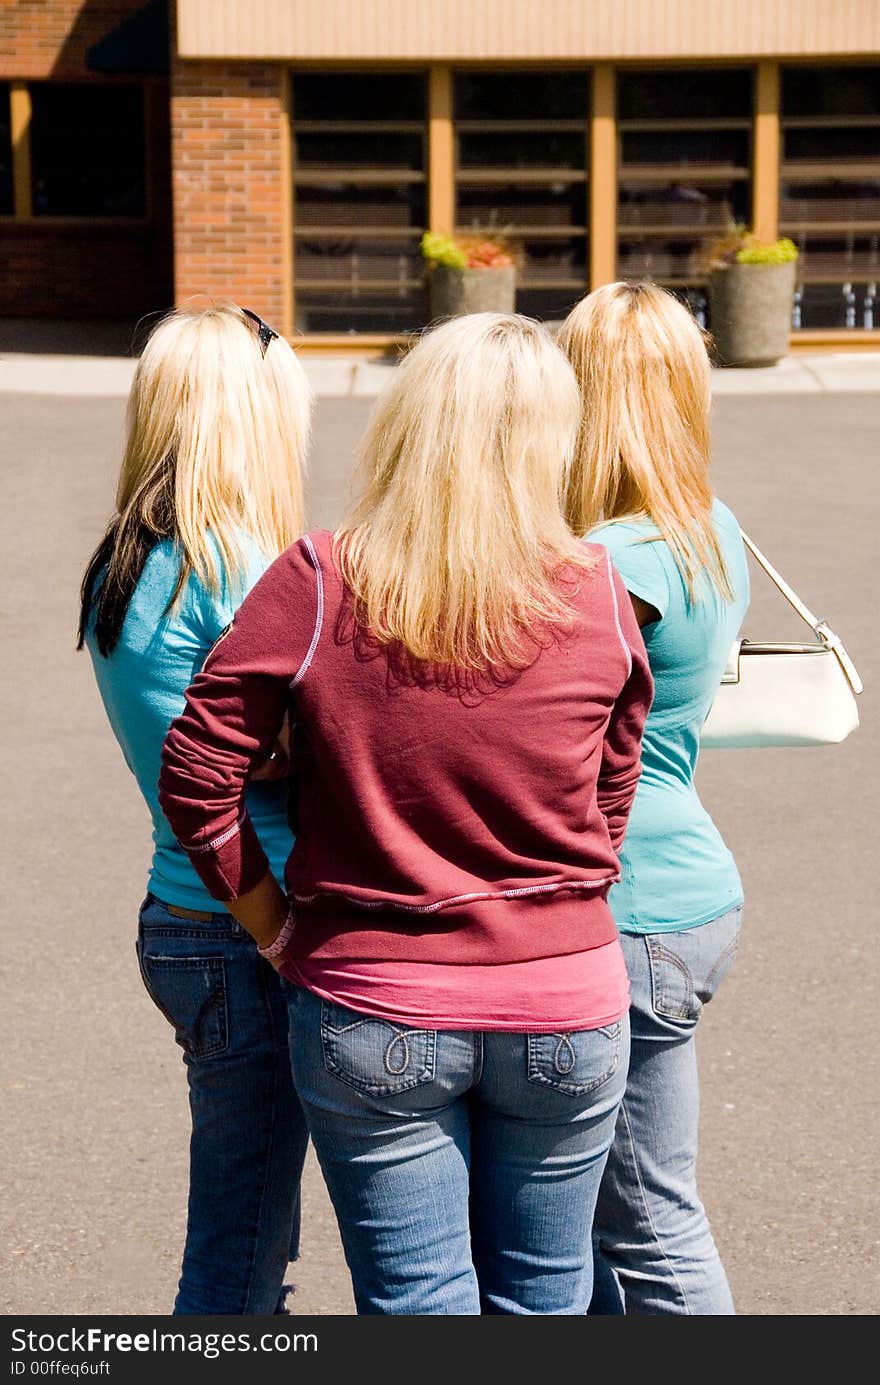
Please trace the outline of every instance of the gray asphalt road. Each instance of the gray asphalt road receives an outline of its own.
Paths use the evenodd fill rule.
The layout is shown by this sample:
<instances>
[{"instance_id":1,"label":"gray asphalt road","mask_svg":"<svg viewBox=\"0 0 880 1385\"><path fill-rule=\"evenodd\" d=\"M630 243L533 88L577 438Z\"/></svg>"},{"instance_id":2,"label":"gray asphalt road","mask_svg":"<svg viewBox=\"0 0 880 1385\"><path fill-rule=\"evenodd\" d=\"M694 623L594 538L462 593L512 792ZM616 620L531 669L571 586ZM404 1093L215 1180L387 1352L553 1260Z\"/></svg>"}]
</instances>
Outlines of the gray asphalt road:
<instances>
[{"instance_id":1,"label":"gray asphalt road","mask_svg":"<svg viewBox=\"0 0 880 1385\"><path fill-rule=\"evenodd\" d=\"M0 611L5 657L0 674L4 735L2 939L4 1111L0 1140L4 1258L1 1289L6 1313L164 1312L172 1304L184 1219L187 1114L184 1074L170 1032L141 989L134 957L135 922L148 860L148 819L102 715L86 657L72 652L78 576L110 510L121 435L121 401L8 397L0 400L0 520L4 573ZM871 396L722 398L716 408L717 487L797 588L842 633L867 683L860 732L841 748L816 751L717 752L701 762L702 789L741 865L748 897L746 933L735 968L702 1023L700 1045L703 1085L702 1186L741 1312L749 1314L867 1314L880 1303L876 1201L878 1061L874 1033L878 993L876 841L880 747L874 690L880 677L869 563L876 552L880 416ZM302 1313L350 1313L351 1296L328 1201L313 1166L308 1179L297 1307ZM352 446L368 405L358 400L321 401L312 482L312 523L333 523L344 500ZM796 628L767 584L756 580L748 633L773 637Z\"/></svg>"}]
</instances>

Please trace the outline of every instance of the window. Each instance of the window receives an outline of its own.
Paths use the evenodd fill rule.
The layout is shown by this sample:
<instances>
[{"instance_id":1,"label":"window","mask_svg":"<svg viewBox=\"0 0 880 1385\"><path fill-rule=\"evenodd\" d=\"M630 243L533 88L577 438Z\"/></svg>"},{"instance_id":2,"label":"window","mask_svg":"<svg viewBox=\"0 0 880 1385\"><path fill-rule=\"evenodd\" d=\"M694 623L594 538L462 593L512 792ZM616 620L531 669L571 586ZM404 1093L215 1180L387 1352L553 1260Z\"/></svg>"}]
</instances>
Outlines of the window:
<instances>
[{"instance_id":1,"label":"window","mask_svg":"<svg viewBox=\"0 0 880 1385\"><path fill-rule=\"evenodd\" d=\"M876 286L880 276L880 66L843 68L793 68L784 70L782 78L782 158L780 200L780 234L790 236L800 247L794 325L805 328L872 328L880 318L875 312Z\"/></svg>"},{"instance_id":2,"label":"window","mask_svg":"<svg viewBox=\"0 0 880 1385\"><path fill-rule=\"evenodd\" d=\"M523 258L518 277L518 310L537 317L562 318L587 288L588 150L590 75L586 70L545 72L460 72L455 79L456 174L457 229L461 232L495 232L509 236L521 250Z\"/></svg>"},{"instance_id":3,"label":"window","mask_svg":"<svg viewBox=\"0 0 880 1385\"><path fill-rule=\"evenodd\" d=\"M308 332L403 332L422 327L426 314L424 278L419 241L426 224L426 152L427 82L424 74L334 74L297 74L293 80L293 118L295 198L294 237L295 318L298 329Z\"/></svg>"},{"instance_id":4,"label":"window","mask_svg":"<svg viewBox=\"0 0 880 1385\"><path fill-rule=\"evenodd\" d=\"M0 215L12 215L14 208L13 176L12 163L10 83L0 83Z\"/></svg>"},{"instance_id":5,"label":"window","mask_svg":"<svg viewBox=\"0 0 880 1385\"><path fill-rule=\"evenodd\" d=\"M53 83L32 85L31 150L33 212L35 216L142 217L146 214L144 97L140 85L78 85Z\"/></svg>"},{"instance_id":6,"label":"window","mask_svg":"<svg viewBox=\"0 0 880 1385\"><path fill-rule=\"evenodd\" d=\"M733 222L750 220L751 184L752 76L750 69L672 70L660 72L621 72L618 77L619 144L618 272L622 278L649 279L680 291L702 318L705 314L705 250L708 242Z\"/></svg>"}]
</instances>

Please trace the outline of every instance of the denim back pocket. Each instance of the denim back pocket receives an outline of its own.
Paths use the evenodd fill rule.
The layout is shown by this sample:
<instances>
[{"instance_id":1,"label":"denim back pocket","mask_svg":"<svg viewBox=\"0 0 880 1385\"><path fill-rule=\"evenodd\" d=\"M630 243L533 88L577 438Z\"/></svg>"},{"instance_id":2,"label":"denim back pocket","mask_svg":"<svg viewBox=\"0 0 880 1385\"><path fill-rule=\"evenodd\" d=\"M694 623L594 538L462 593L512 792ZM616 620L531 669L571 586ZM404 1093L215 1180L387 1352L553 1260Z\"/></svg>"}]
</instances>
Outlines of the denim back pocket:
<instances>
[{"instance_id":1,"label":"denim back pocket","mask_svg":"<svg viewBox=\"0 0 880 1385\"><path fill-rule=\"evenodd\" d=\"M675 933L645 935L650 967L653 1008L657 1015L688 1024L696 1023L704 1006L712 999L734 959L740 935L742 908L735 908L722 916L698 927Z\"/></svg>"},{"instance_id":2,"label":"denim back pocket","mask_svg":"<svg viewBox=\"0 0 880 1385\"><path fill-rule=\"evenodd\" d=\"M561 1093L574 1097L585 1095L611 1078L619 1067L621 1048L621 1025L619 1021L611 1025L589 1030L539 1035L527 1035L528 1081L553 1088Z\"/></svg>"},{"instance_id":3,"label":"denim back pocket","mask_svg":"<svg viewBox=\"0 0 880 1385\"><path fill-rule=\"evenodd\" d=\"M147 992L158 1009L174 1028L176 1041L188 1056L198 1059L210 1058L223 1052L228 1044L228 1022L225 965L222 956L188 957L155 955L140 942L137 949L141 975Z\"/></svg>"},{"instance_id":4,"label":"denim back pocket","mask_svg":"<svg viewBox=\"0 0 880 1385\"><path fill-rule=\"evenodd\" d=\"M396 1095L434 1080L435 1072L437 1037L436 1031L417 1029L392 1022L367 1016L323 999L321 1006L321 1037L324 1066L328 1072L357 1090L375 1097Z\"/></svg>"}]
</instances>

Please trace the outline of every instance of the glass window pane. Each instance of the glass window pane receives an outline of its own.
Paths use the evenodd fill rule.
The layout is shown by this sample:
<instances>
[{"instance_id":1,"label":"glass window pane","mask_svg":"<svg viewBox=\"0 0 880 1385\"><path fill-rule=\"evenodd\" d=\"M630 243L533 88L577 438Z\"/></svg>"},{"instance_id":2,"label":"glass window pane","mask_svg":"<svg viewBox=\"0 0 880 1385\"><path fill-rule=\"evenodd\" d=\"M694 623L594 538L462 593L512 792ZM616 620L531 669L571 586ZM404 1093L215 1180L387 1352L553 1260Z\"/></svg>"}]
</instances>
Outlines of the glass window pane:
<instances>
[{"instance_id":1,"label":"glass window pane","mask_svg":"<svg viewBox=\"0 0 880 1385\"><path fill-rule=\"evenodd\" d=\"M857 180L842 182L834 178L819 182L782 182L780 201L780 221L787 234L799 223L816 223L829 222L852 223L876 222L880 228L880 179Z\"/></svg>"},{"instance_id":2,"label":"glass window pane","mask_svg":"<svg viewBox=\"0 0 880 1385\"><path fill-rule=\"evenodd\" d=\"M424 165L424 143L422 134L405 134L386 132L339 132L295 134L296 165L344 169L385 167L420 171Z\"/></svg>"},{"instance_id":3,"label":"glass window pane","mask_svg":"<svg viewBox=\"0 0 880 1385\"><path fill-rule=\"evenodd\" d=\"M523 290L544 285L551 285L558 288L582 289L585 283L586 265L584 236L567 239L554 238L526 239L520 243L523 259L519 273L519 284Z\"/></svg>"},{"instance_id":4,"label":"glass window pane","mask_svg":"<svg viewBox=\"0 0 880 1385\"><path fill-rule=\"evenodd\" d=\"M423 287L391 294L387 289L375 290L364 288L353 290L343 286L328 289L298 288L296 302L296 327L298 331L316 333L405 333L420 329L428 318L426 295Z\"/></svg>"},{"instance_id":5,"label":"glass window pane","mask_svg":"<svg viewBox=\"0 0 880 1385\"><path fill-rule=\"evenodd\" d=\"M728 165L747 169L749 161L750 136L748 131L720 129L678 130L655 132L624 132L621 137L621 159L623 164L663 164L668 165L713 164Z\"/></svg>"},{"instance_id":6,"label":"glass window pane","mask_svg":"<svg viewBox=\"0 0 880 1385\"><path fill-rule=\"evenodd\" d=\"M701 319L705 320L706 251L710 241L734 222L747 222L751 215L751 120L753 101L753 79L750 69L716 70L702 68L620 73L618 81L618 113L622 123L619 138L620 159L618 193L618 273L625 278L652 279L678 291Z\"/></svg>"},{"instance_id":7,"label":"glass window pane","mask_svg":"<svg viewBox=\"0 0 880 1385\"><path fill-rule=\"evenodd\" d=\"M627 239L620 239L618 251L618 271L623 278L654 279L660 282L673 282L686 285L701 282L706 278L703 247L689 238L680 240L655 238L640 240Z\"/></svg>"},{"instance_id":8,"label":"glass window pane","mask_svg":"<svg viewBox=\"0 0 880 1385\"><path fill-rule=\"evenodd\" d=\"M0 215L10 215L14 209L11 133L10 98L10 88L8 83L0 83Z\"/></svg>"},{"instance_id":9,"label":"glass window pane","mask_svg":"<svg viewBox=\"0 0 880 1385\"><path fill-rule=\"evenodd\" d=\"M578 70L548 73L524 72L476 72L458 73L455 77L455 119L460 120L514 120L526 123L542 120L587 120L589 110L589 73Z\"/></svg>"},{"instance_id":10,"label":"glass window pane","mask_svg":"<svg viewBox=\"0 0 880 1385\"><path fill-rule=\"evenodd\" d=\"M877 280L843 283L807 283L800 286L796 294L794 323L796 327L807 329L845 329L875 330L880 327L880 308L877 303Z\"/></svg>"},{"instance_id":11,"label":"glass window pane","mask_svg":"<svg viewBox=\"0 0 880 1385\"><path fill-rule=\"evenodd\" d=\"M590 73L582 70L567 73L524 71L456 74L455 97L457 151L456 224L459 231L511 237L521 257L517 278L517 306L520 311L543 317L561 317L586 290L587 272L588 133ZM470 122L481 122L485 128L474 129Z\"/></svg>"},{"instance_id":12,"label":"glass window pane","mask_svg":"<svg viewBox=\"0 0 880 1385\"><path fill-rule=\"evenodd\" d=\"M880 66L785 68L782 75L783 164L780 191L780 230L799 244L798 281L794 318L795 328L875 329L880 323L875 317L876 282L880 276L880 104Z\"/></svg>"},{"instance_id":13,"label":"glass window pane","mask_svg":"<svg viewBox=\"0 0 880 1385\"><path fill-rule=\"evenodd\" d=\"M825 281L840 284L853 280L880 278L880 227L876 234L862 235L847 234L837 235L803 233L794 235L801 253L798 263L798 278L805 282Z\"/></svg>"},{"instance_id":14,"label":"glass window pane","mask_svg":"<svg viewBox=\"0 0 880 1385\"><path fill-rule=\"evenodd\" d=\"M425 79L422 74L362 73L349 72L345 73L297 73L293 83L293 112L295 120L315 120L323 122L371 121L424 121L427 116Z\"/></svg>"},{"instance_id":15,"label":"glass window pane","mask_svg":"<svg viewBox=\"0 0 880 1385\"><path fill-rule=\"evenodd\" d=\"M582 284L575 288L565 289L543 288L519 288L516 303L517 311L527 316L546 322L561 322L587 291L586 286Z\"/></svg>"},{"instance_id":16,"label":"glass window pane","mask_svg":"<svg viewBox=\"0 0 880 1385\"><path fill-rule=\"evenodd\" d=\"M781 98L783 115L789 117L880 115L880 66L851 67L847 66L827 67L820 68L794 67L783 69Z\"/></svg>"},{"instance_id":17,"label":"glass window pane","mask_svg":"<svg viewBox=\"0 0 880 1385\"><path fill-rule=\"evenodd\" d=\"M569 183L550 180L544 183L517 184L513 178L509 182L485 183L460 183L457 192L459 228L463 230L507 230L513 233L528 229L555 228L584 232L587 210L585 186L583 182Z\"/></svg>"},{"instance_id":18,"label":"glass window pane","mask_svg":"<svg viewBox=\"0 0 880 1385\"><path fill-rule=\"evenodd\" d=\"M144 216L146 209L145 186L145 142L143 88L139 86L51 84L32 85L31 147L33 206L35 215Z\"/></svg>"},{"instance_id":19,"label":"glass window pane","mask_svg":"<svg viewBox=\"0 0 880 1385\"><path fill-rule=\"evenodd\" d=\"M296 231L317 226L404 229L420 232L425 225L425 193L423 184L397 183L392 182L376 186L362 185L353 180L334 179L317 185L302 184L297 186L295 216Z\"/></svg>"},{"instance_id":20,"label":"glass window pane","mask_svg":"<svg viewBox=\"0 0 880 1385\"><path fill-rule=\"evenodd\" d=\"M663 235L676 230L703 234L715 233L726 228L733 222L747 221L749 215L748 185L739 181L715 182L699 186L671 182L667 184L633 183L623 180L619 189L618 227L621 234L641 230Z\"/></svg>"},{"instance_id":21,"label":"glass window pane","mask_svg":"<svg viewBox=\"0 0 880 1385\"><path fill-rule=\"evenodd\" d=\"M618 76L619 117L623 120L682 119L747 117L751 115L753 77L750 69L665 69L658 71L620 72Z\"/></svg>"},{"instance_id":22,"label":"glass window pane","mask_svg":"<svg viewBox=\"0 0 880 1385\"><path fill-rule=\"evenodd\" d=\"M784 158L786 162L802 161L839 163L868 162L880 165L880 127L852 128L833 126L824 128L812 126L787 128L784 134Z\"/></svg>"},{"instance_id":23,"label":"glass window pane","mask_svg":"<svg viewBox=\"0 0 880 1385\"><path fill-rule=\"evenodd\" d=\"M583 170L586 160L585 134L572 133L530 132L524 130L508 134L496 133L460 133L458 139L458 163L460 168L500 167L509 168L546 167Z\"/></svg>"},{"instance_id":24,"label":"glass window pane","mask_svg":"<svg viewBox=\"0 0 880 1385\"><path fill-rule=\"evenodd\" d=\"M355 293L365 284L373 288L386 284L396 295L403 289L418 286L423 278L423 267L418 241L412 238L398 240L384 236L374 240L363 236L329 235L325 233L312 237L301 234L297 241L296 258L297 282L301 287L318 282L334 281Z\"/></svg>"},{"instance_id":25,"label":"glass window pane","mask_svg":"<svg viewBox=\"0 0 880 1385\"><path fill-rule=\"evenodd\" d=\"M294 255L295 317L299 329L312 332L403 332L422 326L425 320L424 268L418 242L426 223L425 126L426 77L418 74L327 74L300 74L293 78L295 158ZM298 128L297 121L317 121L329 128Z\"/></svg>"}]
</instances>

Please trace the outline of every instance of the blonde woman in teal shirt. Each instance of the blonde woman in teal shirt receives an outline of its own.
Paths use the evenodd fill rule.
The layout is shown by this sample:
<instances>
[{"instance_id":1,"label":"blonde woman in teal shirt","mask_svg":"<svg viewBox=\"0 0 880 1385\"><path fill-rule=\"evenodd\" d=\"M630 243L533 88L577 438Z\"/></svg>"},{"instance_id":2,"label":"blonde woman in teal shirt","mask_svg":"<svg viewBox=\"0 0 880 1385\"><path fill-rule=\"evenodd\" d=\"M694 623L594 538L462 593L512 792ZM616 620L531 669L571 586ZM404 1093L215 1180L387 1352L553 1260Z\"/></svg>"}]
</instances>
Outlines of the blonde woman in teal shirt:
<instances>
[{"instance_id":1,"label":"blonde woman in teal shirt","mask_svg":"<svg viewBox=\"0 0 880 1385\"><path fill-rule=\"evenodd\" d=\"M608 896L624 945L631 986L632 1053L627 1088L599 1198L595 1224L596 1284L591 1313L724 1315L734 1311L727 1280L697 1190L698 1081L694 1040L697 1022L733 960L741 923L743 891L735 862L699 798L694 781L701 729L748 605L748 572L739 526L731 511L712 495L709 474L710 367L704 336L686 307L655 285L617 283L599 288L573 308L560 337L580 382L583 410L577 457L566 499L571 528L607 548L629 592L645 642L656 689L643 740L642 772L621 857L621 879Z\"/></svg>"},{"instance_id":2,"label":"blonde woman in teal shirt","mask_svg":"<svg viewBox=\"0 0 880 1385\"><path fill-rule=\"evenodd\" d=\"M299 1185L306 1145L306 1127L290 1074L286 999L281 980L234 918L217 906L175 840L157 802L161 750L170 722L183 710L185 691L245 596L270 564L302 531L302 483L311 404L309 385L292 348L254 314L230 303L172 313L157 325L138 363L129 401L126 443L117 490L116 512L83 577L79 646L88 648L108 720L151 814L153 851L146 898L140 910L137 953L144 986L174 1032L186 1065L192 1124L187 1232L175 1312L179 1314L264 1314L284 1311L287 1261L296 1258L299 1230ZM283 781L275 782L275 766L286 767L282 747L248 791L248 812L279 881L292 846Z\"/></svg>"}]
</instances>

